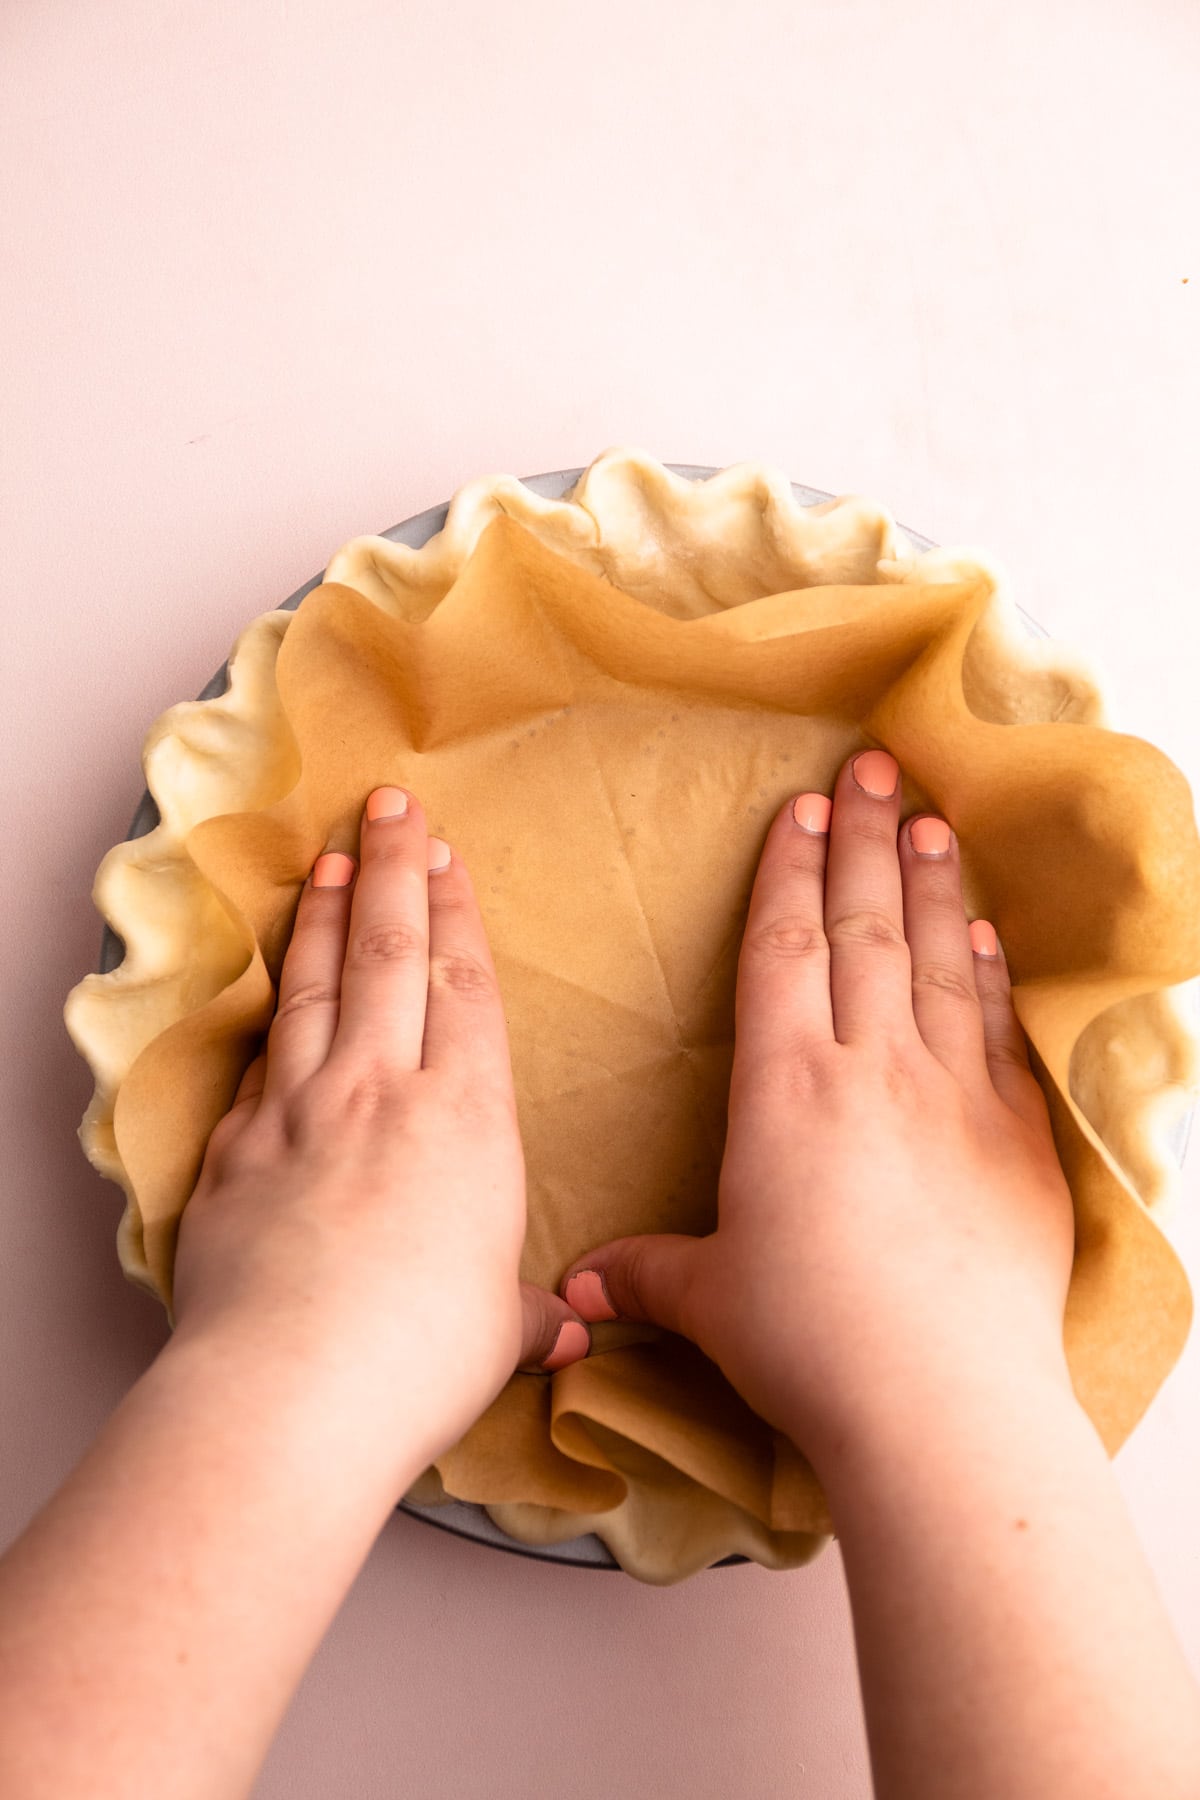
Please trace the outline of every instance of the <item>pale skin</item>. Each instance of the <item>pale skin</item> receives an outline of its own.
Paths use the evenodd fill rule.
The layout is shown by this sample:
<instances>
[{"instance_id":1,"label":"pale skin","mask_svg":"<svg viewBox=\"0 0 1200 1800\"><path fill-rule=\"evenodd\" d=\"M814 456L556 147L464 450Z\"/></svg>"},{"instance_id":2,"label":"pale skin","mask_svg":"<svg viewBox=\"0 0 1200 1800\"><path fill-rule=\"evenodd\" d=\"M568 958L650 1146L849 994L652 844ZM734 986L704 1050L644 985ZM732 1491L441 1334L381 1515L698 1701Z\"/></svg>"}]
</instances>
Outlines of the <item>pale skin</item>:
<instances>
[{"instance_id":1,"label":"pale skin","mask_svg":"<svg viewBox=\"0 0 1200 1800\"><path fill-rule=\"evenodd\" d=\"M427 833L420 801L369 803L358 864L323 858L302 895L268 1042L213 1136L180 1232L173 1336L58 1493L0 1562L0 1792L13 1799L225 1800L248 1791L299 1678L400 1493L466 1430L513 1374L587 1351L586 1318L643 1319L692 1337L754 1407L809 1455L828 1494L849 1581L876 1792L882 1800L1182 1800L1200 1793L1200 1705L1095 1432L1073 1398L1061 1342L1073 1240L1071 1205L993 934L968 930L952 833L901 818L892 759L874 751L839 774L832 807L809 795L783 807L767 833L739 961L735 1053L717 1229L711 1236L620 1239L576 1260L556 1296L518 1282L526 1198L504 1016L482 923L462 861Z\"/></svg>"}]
</instances>

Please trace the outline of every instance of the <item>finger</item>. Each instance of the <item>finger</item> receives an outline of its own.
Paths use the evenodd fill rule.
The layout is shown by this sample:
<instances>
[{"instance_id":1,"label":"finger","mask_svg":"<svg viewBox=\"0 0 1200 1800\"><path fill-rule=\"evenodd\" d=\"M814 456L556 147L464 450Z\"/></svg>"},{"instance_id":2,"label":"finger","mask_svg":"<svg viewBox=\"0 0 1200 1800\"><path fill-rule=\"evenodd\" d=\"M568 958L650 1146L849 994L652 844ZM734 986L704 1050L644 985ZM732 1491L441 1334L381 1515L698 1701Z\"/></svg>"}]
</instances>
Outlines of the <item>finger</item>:
<instances>
[{"instance_id":1,"label":"finger","mask_svg":"<svg viewBox=\"0 0 1200 1800\"><path fill-rule=\"evenodd\" d=\"M265 1045L249 1064L243 1074L230 1109L231 1111L248 1101L256 1102L261 1097L265 1084L268 1057Z\"/></svg>"},{"instance_id":2,"label":"finger","mask_svg":"<svg viewBox=\"0 0 1200 1800\"><path fill-rule=\"evenodd\" d=\"M983 1023L962 892L958 842L946 820L924 815L909 819L899 831L899 854L903 893L904 927L911 960L911 1000L917 1027L927 1047L950 1071L966 1081L986 1080Z\"/></svg>"},{"instance_id":3,"label":"finger","mask_svg":"<svg viewBox=\"0 0 1200 1800\"><path fill-rule=\"evenodd\" d=\"M429 940L428 990L421 1064L426 1068L454 1066L470 1068L476 1079L497 1082L511 1093L512 1080L507 1028L499 987L484 925L465 865L441 839L430 838L428 880Z\"/></svg>"},{"instance_id":4,"label":"finger","mask_svg":"<svg viewBox=\"0 0 1200 1800\"><path fill-rule=\"evenodd\" d=\"M265 1048L255 1056L244 1071L229 1109L216 1123L207 1140L203 1168L211 1171L214 1159L225 1153L240 1137L243 1130L255 1116L263 1088L267 1060Z\"/></svg>"},{"instance_id":5,"label":"finger","mask_svg":"<svg viewBox=\"0 0 1200 1800\"><path fill-rule=\"evenodd\" d=\"M354 857L329 851L318 857L302 889L291 938L281 969L276 1009L268 1034L264 1100L271 1105L286 1098L324 1064L334 1040L338 1019L340 987L356 867Z\"/></svg>"},{"instance_id":6,"label":"finger","mask_svg":"<svg viewBox=\"0 0 1200 1800\"><path fill-rule=\"evenodd\" d=\"M900 804L898 764L885 750L862 751L843 766L835 787L827 863L825 895L825 932L830 948L830 980L834 1031L842 1043L911 1036L914 1029L911 989L911 963L904 933L903 896L896 842Z\"/></svg>"},{"instance_id":7,"label":"finger","mask_svg":"<svg viewBox=\"0 0 1200 1800\"><path fill-rule=\"evenodd\" d=\"M578 1259L561 1283L562 1296L580 1317L594 1323L615 1318L655 1324L690 1338L688 1297L703 1239L680 1234L653 1234L615 1239Z\"/></svg>"},{"instance_id":8,"label":"finger","mask_svg":"<svg viewBox=\"0 0 1200 1800\"><path fill-rule=\"evenodd\" d=\"M591 1348L591 1334L586 1323L559 1297L529 1283L521 1283L523 1337L521 1353L518 1366L530 1373L552 1373L587 1356Z\"/></svg>"},{"instance_id":9,"label":"finger","mask_svg":"<svg viewBox=\"0 0 1200 1800\"><path fill-rule=\"evenodd\" d=\"M370 793L361 827L361 865L354 891L341 984L340 1013L331 1059L371 1057L396 1070L419 1068L428 988L428 927L425 813L419 802L403 789L385 786Z\"/></svg>"},{"instance_id":10,"label":"finger","mask_svg":"<svg viewBox=\"0 0 1200 1800\"><path fill-rule=\"evenodd\" d=\"M787 1057L811 1043L832 1041L833 1023L829 984L829 951L823 924L825 865L831 802L822 794L803 794L788 802L772 822L759 862L738 961L735 1009L735 1080L754 1077L769 1062Z\"/></svg>"},{"instance_id":11,"label":"finger","mask_svg":"<svg viewBox=\"0 0 1200 1800\"><path fill-rule=\"evenodd\" d=\"M986 1060L992 1083L1000 1097L1031 1126L1048 1127L1048 1111L1044 1095L1030 1067L1026 1040L1013 1006L1008 966L994 929L988 921L975 920L968 929L974 960L974 974L981 1003Z\"/></svg>"}]
</instances>

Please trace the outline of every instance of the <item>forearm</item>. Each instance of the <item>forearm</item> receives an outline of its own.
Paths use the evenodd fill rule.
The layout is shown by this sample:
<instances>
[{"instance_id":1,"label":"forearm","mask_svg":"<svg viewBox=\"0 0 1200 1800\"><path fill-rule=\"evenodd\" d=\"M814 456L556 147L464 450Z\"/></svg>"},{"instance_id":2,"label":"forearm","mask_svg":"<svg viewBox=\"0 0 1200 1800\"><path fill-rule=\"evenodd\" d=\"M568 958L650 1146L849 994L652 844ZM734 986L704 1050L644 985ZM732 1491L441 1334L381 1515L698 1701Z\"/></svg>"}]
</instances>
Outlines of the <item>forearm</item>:
<instances>
[{"instance_id":1,"label":"forearm","mask_svg":"<svg viewBox=\"0 0 1200 1800\"><path fill-rule=\"evenodd\" d=\"M968 1406L943 1412L935 1432L918 1432L900 1413L890 1413L871 1434L839 1449L821 1469L842 1549L853 1610L865 1707L878 1800L1142 1800L1188 1800L1200 1790L1200 1715L1196 1690L1142 1555L1102 1446L1085 1415L1061 1383L999 1379Z\"/></svg>"},{"instance_id":2,"label":"forearm","mask_svg":"<svg viewBox=\"0 0 1200 1800\"><path fill-rule=\"evenodd\" d=\"M110 1800L154 1793L161 1800L227 1800L248 1790L296 1685L395 1501L424 1463L426 1446L415 1441L408 1456L370 1430L369 1398L339 1388L343 1374L284 1359L247 1359L236 1346L176 1339L136 1384L69 1480L0 1563L0 1790L14 1800L102 1793Z\"/></svg>"}]
</instances>

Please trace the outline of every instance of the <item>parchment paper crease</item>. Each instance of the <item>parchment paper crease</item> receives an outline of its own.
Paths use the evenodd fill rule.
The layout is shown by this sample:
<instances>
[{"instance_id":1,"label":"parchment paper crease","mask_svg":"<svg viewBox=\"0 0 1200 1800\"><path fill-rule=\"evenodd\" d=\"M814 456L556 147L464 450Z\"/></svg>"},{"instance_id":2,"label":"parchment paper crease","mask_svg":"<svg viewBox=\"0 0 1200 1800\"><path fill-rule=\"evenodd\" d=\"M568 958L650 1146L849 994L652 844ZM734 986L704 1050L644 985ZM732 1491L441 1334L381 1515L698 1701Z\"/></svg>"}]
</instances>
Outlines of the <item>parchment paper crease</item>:
<instances>
[{"instance_id":1,"label":"parchment paper crease","mask_svg":"<svg viewBox=\"0 0 1200 1800\"><path fill-rule=\"evenodd\" d=\"M1165 1132L1195 1086L1195 1045L1173 986L1200 972L1200 844L1184 777L1150 744L1106 728L1096 689L1075 657L1024 637L996 566L975 552L914 552L884 509L856 498L802 510L781 473L748 463L693 485L637 451L613 450L596 460L571 497L550 503L507 476L475 481L456 495L444 531L417 552L371 537L347 544L297 611L263 614L237 640L225 696L172 707L149 731L142 759L162 824L107 854L96 877L95 903L127 945L120 968L83 979L67 1000L67 1023L97 1082L80 1134L91 1161L126 1190L118 1248L126 1272L169 1304L174 1237L207 1141L267 1023L301 881L323 848L353 849L366 792L385 781L410 785L473 872L504 993L530 1185L524 1277L554 1287L568 1262L597 1241L633 1231L711 1229L725 1124L737 952L752 878L769 819L790 793L829 788L842 758L865 742L886 745L903 767L905 809L936 807L960 834L970 911L993 919L1003 939L1078 1213L1078 1246L1065 1327L1076 1392L1112 1451L1132 1429L1179 1353L1191 1318L1187 1279L1153 1216L1170 1183ZM424 1478L419 1491L483 1503L506 1531L532 1544L598 1531L627 1570L649 1581L674 1581L736 1550L774 1568L803 1562L830 1528L823 1499L804 1457L752 1413L698 1350L653 1328L595 1327L595 1354L550 1379L517 1374L486 1415Z\"/></svg>"}]
</instances>

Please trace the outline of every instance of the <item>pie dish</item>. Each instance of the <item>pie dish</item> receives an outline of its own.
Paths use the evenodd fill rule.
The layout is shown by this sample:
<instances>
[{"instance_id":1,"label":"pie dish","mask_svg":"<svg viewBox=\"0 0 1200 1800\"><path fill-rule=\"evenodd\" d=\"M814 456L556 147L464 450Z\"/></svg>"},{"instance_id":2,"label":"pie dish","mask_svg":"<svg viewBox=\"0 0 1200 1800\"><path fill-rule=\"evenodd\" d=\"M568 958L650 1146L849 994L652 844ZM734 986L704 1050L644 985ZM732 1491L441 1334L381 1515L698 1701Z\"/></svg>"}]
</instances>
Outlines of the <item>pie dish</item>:
<instances>
[{"instance_id":1,"label":"pie dish","mask_svg":"<svg viewBox=\"0 0 1200 1800\"><path fill-rule=\"evenodd\" d=\"M267 1020L300 880L326 845L349 848L366 789L388 779L412 785L472 869L505 993L531 1186L525 1277L554 1286L569 1259L618 1231L711 1227L729 1067L738 929L764 828L787 793L821 785L859 742L885 743L905 770L905 806L941 809L961 837L968 905L999 925L1076 1205L1079 1242L1065 1337L1076 1390L1111 1451L1130 1432L1180 1351L1191 1315L1187 1281L1156 1221L1172 1186L1169 1134L1195 1087L1195 1040L1176 988L1200 970L1200 853L1187 783L1162 754L1107 727L1096 686L1078 658L1023 633L1000 569L981 552L918 549L876 503L853 497L801 508L780 471L745 463L693 484L637 450L608 450L562 500L547 500L503 475L460 488L442 531L419 550L362 537L342 548L296 613L264 613L238 637L225 695L173 707L149 730L142 759L161 822L104 857L95 902L126 947L121 965L77 984L66 1021L97 1082L80 1134L89 1159L127 1194L117 1245L125 1271L169 1306L174 1234L207 1141ZM795 1566L820 1548L830 1521L804 1456L750 1413L698 1351L651 1328L596 1327L594 1356L551 1378L517 1375L485 1416L419 1483L413 1498L476 1501L516 1541L541 1546L595 1532L629 1573L664 1583L737 1553L772 1567Z\"/></svg>"}]
</instances>

